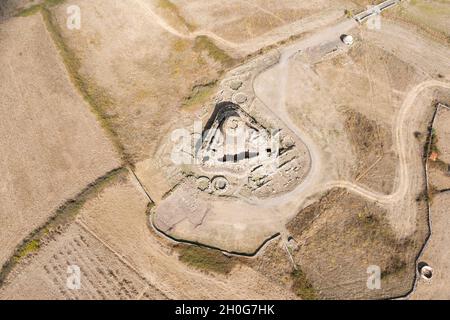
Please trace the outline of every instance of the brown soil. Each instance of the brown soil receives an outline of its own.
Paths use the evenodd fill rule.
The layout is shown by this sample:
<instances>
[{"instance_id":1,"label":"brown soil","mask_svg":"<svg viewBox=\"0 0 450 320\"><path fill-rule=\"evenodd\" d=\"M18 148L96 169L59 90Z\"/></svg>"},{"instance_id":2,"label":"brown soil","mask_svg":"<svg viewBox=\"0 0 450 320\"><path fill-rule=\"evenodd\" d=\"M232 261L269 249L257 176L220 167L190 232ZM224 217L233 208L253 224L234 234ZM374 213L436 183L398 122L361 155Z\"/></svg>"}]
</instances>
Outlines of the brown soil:
<instances>
[{"instance_id":1,"label":"brown soil","mask_svg":"<svg viewBox=\"0 0 450 320\"><path fill-rule=\"evenodd\" d=\"M449 238L448 228L450 227L450 220L448 214L448 208L450 204L450 192L446 192L435 196L431 206L431 212L432 234L425 250L419 261L428 263L433 269L433 276L430 282L420 278L415 292L411 295L411 299L422 299L426 300L433 299L450 299L450 292L448 286L449 281L450 255L448 248Z\"/></svg>"},{"instance_id":2,"label":"brown soil","mask_svg":"<svg viewBox=\"0 0 450 320\"><path fill-rule=\"evenodd\" d=\"M73 300L84 299L110 299L115 300L140 299L144 291L146 299L165 299L164 295L149 284L125 264L119 260L112 252L94 237L75 223L40 247L40 252L20 265L11 276L11 280L5 284L0 292L0 299L51 299L64 300L69 299ZM79 290L72 290L66 284L69 275L67 271L70 265L77 265L81 272L81 286Z\"/></svg>"},{"instance_id":3,"label":"brown soil","mask_svg":"<svg viewBox=\"0 0 450 320\"><path fill-rule=\"evenodd\" d=\"M386 219L387 211L374 203L370 203L359 197L352 195L341 189L334 189L327 194L319 201L301 211L298 215L288 226L290 233L299 244L299 249L294 252L295 261L299 266L311 283L318 297L327 299L334 298L348 299L361 298L383 298L401 295L406 293L411 289L414 272L415 258L423 242L425 234L424 228L420 228L412 238L398 239ZM381 269L381 290L369 290L366 285L368 277L367 268L371 265L378 265ZM421 212L427 211L425 207L421 204Z\"/></svg>"},{"instance_id":4,"label":"brown soil","mask_svg":"<svg viewBox=\"0 0 450 320\"><path fill-rule=\"evenodd\" d=\"M108 97L108 103L98 102L98 107L112 128L132 163L152 157L162 137L166 135L168 128L182 118L193 117L188 113L183 113L182 108L186 98L192 94L191 90L196 86L212 82L219 77L221 72L228 64L214 58L218 56L210 53L209 49L214 50L214 46L196 46L196 42L188 39L177 38L163 29L143 10L137 6L131 6L123 2L112 2L104 0L94 1L77 0L71 4L80 6L83 13L83 27L76 33L65 28L66 14L64 5L51 10L61 33L62 40L73 56L79 59L80 66L79 73L83 81L101 89L103 95ZM155 47L158 50L148 50Z\"/></svg>"},{"instance_id":5,"label":"brown soil","mask_svg":"<svg viewBox=\"0 0 450 320\"><path fill-rule=\"evenodd\" d=\"M271 281L287 288L292 284L290 274L292 271L292 265L286 251L282 246L282 240L273 240L253 259L242 259L242 262L248 265L261 274L269 278Z\"/></svg>"},{"instance_id":6,"label":"brown soil","mask_svg":"<svg viewBox=\"0 0 450 320\"><path fill-rule=\"evenodd\" d=\"M344 124L348 136L352 144L356 159L355 179L356 179L388 194L392 192L394 181L392 174L392 166L395 166L395 158L392 151L392 140L390 131L375 121L370 119L358 112L344 107L339 109L345 117ZM371 170L369 178L366 177L368 170ZM390 169L387 176L385 172L388 167Z\"/></svg>"},{"instance_id":7,"label":"brown soil","mask_svg":"<svg viewBox=\"0 0 450 320\"><path fill-rule=\"evenodd\" d=\"M64 66L40 15L36 15L24 18L13 18L0 24L0 36L2 44L0 48L0 67L4 71L0 73L0 115L2 122L0 129L0 147L3 151L0 155L0 189L5 200L0 202L0 218L2 230L0 238L0 266L4 263L13 252L14 248L31 232L42 224L67 200L75 196L92 181L121 165L118 155L86 103L72 84Z\"/></svg>"}]
</instances>

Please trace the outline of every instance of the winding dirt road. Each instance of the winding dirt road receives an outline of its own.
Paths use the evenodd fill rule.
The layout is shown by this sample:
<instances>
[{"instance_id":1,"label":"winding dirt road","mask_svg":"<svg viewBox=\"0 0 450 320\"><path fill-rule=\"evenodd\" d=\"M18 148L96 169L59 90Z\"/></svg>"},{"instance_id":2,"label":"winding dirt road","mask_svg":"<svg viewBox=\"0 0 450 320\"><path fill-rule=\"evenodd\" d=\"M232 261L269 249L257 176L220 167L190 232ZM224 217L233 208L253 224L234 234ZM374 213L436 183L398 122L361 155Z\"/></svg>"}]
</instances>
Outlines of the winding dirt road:
<instances>
[{"instance_id":1,"label":"winding dirt road","mask_svg":"<svg viewBox=\"0 0 450 320\"><path fill-rule=\"evenodd\" d=\"M343 188L353 193L375 202L400 208L402 212L410 212L412 217L403 217L410 228L413 224L414 201L420 180L417 170L421 164L421 159L417 155L416 144L413 134L415 127L414 117L421 114L420 106L414 104L417 98L424 90L435 87L450 89L450 83L436 80L428 80L417 85L408 92L399 110L394 123L394 142L399 160L395 189L392 193L388 195L368 189L352 181L340 180L325 181L324 177L326 168L323 162L323 151L317 142L302 128L293 123L286 106L287 98L287 89L292 60L299 54L311 48L338 41L342 34L346 34L359 25L354 19L347 19L332 26L323 29L306 38L280 49L280 57L278 63L263 71L253 79L252 84L255 97L261 101L267 111L277 118L308 148L311 166L310 170L304 181L291 192L272 199L241 199L259 206L276 208L284 212L291 211L295 214L304 207L308 200L312 197L334 188ZM242 45L228 41L209 31L181 32L170 25L162 18L156 14L148 4L141 0L133 0L141 6L157 24L168 32L178 37L192 40L201 35L208 36L218 44L238 51ZM264 86L259 87L255 85L259 80L270 81L270 85L278 95L274 100L264 102L264 94L260 90L264 90ZM269 72L272 73L267 77L262 77Z\"/></svg>"},{"instance_id":2,"label":"winding dirt road","mask_svg":"<svg viewBox=\"0 0 450 320\"><path fill-rule=\"evenodd\" d=\"M411 122L406 121L407 116L411 117L418 109L414 110L414 103L421 92L429 88L438 87L450 89L450 83L434 80L429 80L419 84L410 91L403 103L395 125L395 138L396 148L399 154L399 183L396 191L389 195L379 193L368 190L347 181L334 181L329 183L324 186L326 189L336 187L342 187L361 195L371 200L383 203L394 203L404 198L408 192L413 189L411 178L411 173L409 170L409 159L416 157L414 151L411 147L414 143L412 134L414 130L411 126Z\"/></svg>"},{"instance_id":3,"label":"winding dirt road","mask_svg":"<svg viewBox=\"0 0 450 320\"><path fill-rule=\"evenodd\" d=\"M258 92L258 88L254 85L257 79L253 82L253 88L255 95L263 103L267 110L282 121L308 148L311 159L311 169L307 178L292 192L279 198L270 200L271 204L280 203L290 198L295 199L301 203L309 196L335 188L343 188L371 200L384 204L392 204L402 200L410 191L415 190L411 167L411 159L415 159L416 155L413 148L414 142L412 133L415 129L407 118L417 114L420 106L415 107L414 103L421 92L429 88L438 87L450 89L450 83L436 80L430 80L420 83L409 91L401 107L394 125L394 139L399 158L398 182L395 191L388 195L373 191L351 182L343 180L331 181L320 184L322 163L320 155L321 151L315 142L300 128L293 123L286 107L287 83L289 76L290 68L289 63L296 55L309 48L338 39L340 35L345 33L358 25L352 20L348 20L317 34L312 37L296 43L282 50L279 63L261 73L258 77L275 67L278 78L273 84L277 89L279 93L278 101L275 105L276 111L267 106L274 104L263 100Z\"/></svg>"},{"instance_id":4,"label":"winding dirt road","mask_svg":"<svg viewBox=\"0 0 450 320\"><path fill-rule=\"evenodd\" d=\"M320 12L310 17L306 18L286 24L286 22L272 12L256 4L244 0L244 2L255 7L255 9L271 16L280 21L283 25L250 41L239 43L227 40L213 32L206 30L201 30L191 31L186 28L185 32L179 30L175 28L155 12L153 7L148 3L143 0L133 0L143 11L147 13L149 18L153 21L160 27L172 35L181 39L192 40L200 36L205 36L213 40L216 45L225 50L239 56L245 56L267 46L282 40L287 39L291 36L313 30L333 23L342 17L342 11L333 9L325 12ZM279 30L273 34L271 33L277 29Z\"/></svg>"},{"instance_id":5,"label":"winding dirt road","mask_svg":"<svg viewBox=\"0 0 450 320\"><path fill-rule=\"evenodd\" d=\"M166 31L175 36L184 39L189 40L193 40L200 36L206 36L214 40L217 45L231 49L237 53L244 53L240 49L238 44L229 41L221 37L214 33L204 30L183 33L173 27L153 10L149 4L142 0L134 0L136 4L144 10L158 25Z\"/></svg>"}]
</instances>

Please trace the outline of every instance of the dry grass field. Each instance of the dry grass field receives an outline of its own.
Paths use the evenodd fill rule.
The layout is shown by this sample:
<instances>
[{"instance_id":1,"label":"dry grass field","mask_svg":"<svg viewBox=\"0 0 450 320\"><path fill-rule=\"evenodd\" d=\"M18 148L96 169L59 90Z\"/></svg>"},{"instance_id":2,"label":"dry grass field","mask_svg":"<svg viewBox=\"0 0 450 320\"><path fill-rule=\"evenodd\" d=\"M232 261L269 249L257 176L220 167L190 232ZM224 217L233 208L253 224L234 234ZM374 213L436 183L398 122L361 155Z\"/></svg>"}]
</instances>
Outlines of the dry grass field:
<instances>
[{"instance_id":1,"label":"dry grass field","mask_svg":"<svg viewBox=\"0 0 450 320\"><path fill-rule=\"evenodd\" d=\"M0 260L1 265L8 259L17 245L35 229L44 223L67 200L74 197L92 181L121 165L116 151L87 105L70 81L62 62L40 15L25 18L15 18L0 24L0 64L2 71L0 75L0 115L2 122L0 129L0 146L3 151L0 156L0 188L3 199L0 203L0 218L2 230L0 238L1 245Z\"/></svg>"},{"instance_id":2,"label":"dry grass field","mask_svg":"<svg viewBox=\"0 0 450 320\"><path fill-rule=\"evenodd\" d=\"M389 17L406 24L420 32L426 36L441 40L442 42L450 43L450 23L448 18L450 14L450 2L447 0L428 0L424 1L416 0L408 0L398 7L389 13Z\"/></svg>"},{"instance_id":3,"label":"dry grass field","mask_svg":"<svg viewBox=\"0 0 450 320\"><path fill-rule=\"evenodd\" d=\"M179 260L179 251L173 242L158 234L149 224L148 218L149 202L133 176L127 176L120 182L108 188L96 199L87 203L80 213L80 221L134 267L154 286L163 292L171 299L219 299L217 298L241 299L246 298L253 299L272 297L272 298L291 297L281 286L277 286L263 276L258 274L245 266L235 266L228 275L217 274L217 269L208 272L209 268L197 270L189 268L189 264L184 259Z\"/></svg>"},{"instance_id":4,"label":"dry grass field","mask_svg":"<svg viewBox=\"0 0 450 320\"><path fill-rule=\"evenodd\" d=\"M419 279L416 290L411 296L412 299L422 299L426 300L435 299L450 299L450 293L448 289L449 278L448 273L450 266L450 258L448 249L449 237L448 230L450 221L448 217L448 207L450 203L450 193L446 192L435 196L431 208L431 221L433 233L432 236L419 260L428 264L433 268L433 276L431 280Z\"/></svg>"},{"instance_id":5,"label":"dry grass field","mask_svg":"<svg viewBox=\"0 0 450 320\"><path fill-rule=\"evenodd\" d=\"M164 299L165 295L155 288L151 286L138 274L114 255L109 248L105 247L101 242L77 224L73 224L61 233L57 235L46 244L41 247L40 252L27 263L25 262L16 269L15 273L9 276L14 277L14 282L6 284L0 292L0 299L55 299L59 300L72 299L120 299L141 299L145 296L150 299ZM68 266L79 266L81 273L81 286L79 290L70 290L67 286Z\"/></svg>"},{"instance_id":6,"label":"dry grass field","mask_svg":"<svg viewBox=\"0 0 450 320\"><path fill-rule=\"evenodd\" d=\"M173 123L190 115L182 109L194 87L213 83L223 68L234 62L224 53L214 53L215 46L208 42L203 43L193 40L176 37L162 28L152 16L139 6L120 1L90 1L78 0L71 3L79 6L83 13L83 28L73 31L65 28L66 18L65 6L60 6L50 11L55 28L60 34L62 40L75 59L79 61L77 71L84 82L88 83L97 94L93 96L99 110L111 125L129 161L133 163L152 157L161 138L167 134L168 130ZM197 96L192 99L198 99L201 104L202 98Z\"/></svg>"},{"instance_id":7,"label":"dry grass field","mask_svg":"<svg viewBox=\"0 0 450 320\"><path fill-rule=\"evenodd\" d=\"M221 297L233 299L296 298L271 280L235 260L229 261L220 251L206 252L194 250L194 257L188 248L181 247L159 235L148 225L147 214L149 207L149 201L132 175L120 173L100 190L96 191L77 211L75 221L63 224L41 241L39 251L29 254L20 261L6 279L0 294L0 299L13 298L56 299L136 299L141 298L156 299L160 298L181 299L217 299ZM77 264L82 272L82 289L75 292L66 289L67 265ZM23 286L33 284L26 297L22 294ZM203 263L196 262L194 268L192 264L203 256ZM212 261L216 261L216 267L212 267Z\"/></svg>"},{"instance_id":8,"label":"dry grass field","mask_svg":"<svg viewBox=\"0 0 450 320\"><path fill-rule=\"evenodd\" d=\"M293 256L300 270L304 272L311 284L317 297L328 299L349 299L386 298L400 296L406 294L412 285L415 268L415 259L426 236L426 208L424 203L419 204L420 214L417 220L418 228L412 236L403 238L398 236L389 224L386 218L388 212L376 204L350 194L341 189L333 189L318 202L304 209L288 226L290 233L298 244L299 248L295 250ZM367 285L367 268L372 265L380 266L381 272L381 290L368 290Z\"/></svg>"},{"instance_id":9,"label":"dry grass field","mask_svg":"<svg viewBox=\"0 0 450 320\"><path fill-rule=\"evenodd\" d=\"M345 9L354 10L362 9L362 6L356 5L351 1L326 1L320 0L297 2L299 1L287 0L278 1L270 0L250 0L242 1L234 0L224 3L218 0L210 1L206 4L202 1L174 0L173 4L177 6L178 10L187 22L195 30L207 30L229 41L236 43L242 43L283 29L292 28L296 25L306 22L313 17L317 20L323 19L329 15L334 15L338 13L343 17ZM167 3L170 1L159 1L163 3Z\"/></svg>"}]
</instances>

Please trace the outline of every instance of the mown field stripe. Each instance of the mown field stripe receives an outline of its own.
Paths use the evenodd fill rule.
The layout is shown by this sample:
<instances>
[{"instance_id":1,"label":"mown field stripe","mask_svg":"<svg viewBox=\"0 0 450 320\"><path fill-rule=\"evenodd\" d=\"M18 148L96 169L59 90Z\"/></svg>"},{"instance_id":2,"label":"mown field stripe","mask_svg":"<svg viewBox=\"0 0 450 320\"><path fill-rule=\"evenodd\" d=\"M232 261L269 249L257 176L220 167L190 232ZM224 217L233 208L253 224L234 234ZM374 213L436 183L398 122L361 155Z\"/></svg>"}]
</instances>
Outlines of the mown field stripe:
<instances>
[{"instance_id":1,"label":"mown field stripe","mask_svg":"<svg viewBox=\"0 0 450 320\"><path fill-rule=\"evenodd\" d=\"M113 99L102 89L97 86L92 82L83 77L80 72L81 66L80 60L64 41L61 30L57 23L48 6L42 6L40 11L47 29L62 58L68 74L71 81L95 115L100 124L107 134L120 156L124 164L133 167L131 156L126 151L124 146L121 142L117 133L114 129L112 125L108 120L109 117L105 110L113 105Z\"/></svg>"},{"instance_id":2,"label":"mown field stripe","mask_svg":"<svg viewBox=\"0 0 450 320\"><path fill-rule=\"evenodd\" d=\"M128 172L126 168L121 167L111 170L104 175L98 178L87 186L78 194L75 197L64 202L45 223L30 233L16 248L12 256L5 262L0 271L0 287L2 286L10 273L23 259L39 251L41 247L43 240L62 227L72 223L76 218L80 210L87 201L97 195L108 186L123 174Z\"/></svg>"}]
</instances>

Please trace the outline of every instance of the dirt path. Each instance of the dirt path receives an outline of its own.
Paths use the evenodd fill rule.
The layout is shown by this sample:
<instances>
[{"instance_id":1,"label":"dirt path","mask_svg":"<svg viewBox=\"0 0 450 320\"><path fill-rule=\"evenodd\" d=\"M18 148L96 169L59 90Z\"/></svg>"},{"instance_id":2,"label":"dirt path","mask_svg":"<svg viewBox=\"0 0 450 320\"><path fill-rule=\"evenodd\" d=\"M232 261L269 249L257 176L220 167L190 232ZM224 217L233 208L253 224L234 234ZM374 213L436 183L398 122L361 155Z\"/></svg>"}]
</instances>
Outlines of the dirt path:
<instances>
[{"instance_id":1,"label":"dirt path","mask_svg":"<svg viewBox=\"0 0 450 320\"><path fill-rule=\"evenodd\" d=\"M394 142L399 159L397 182L392 193L388 195L368 189L355 182L343 180L324 180L326 166L322 158L323 152L317 142L303 129L297 126L293 121L287 109L288 78L291 72L291 62L298 55L311 48L332 42L337 42L342 34L346 34L358 27L358 23L353 19L348 19L333 26L327 27L307 38L280 49L281 53L279 62L261 73L254 79L252 84L254 93L273 116L281 120L292 133L307 146L309 152L311 167L306 179L293 191L276 198L260 200L246 199L252 203L262 207L275 207L281 211L288 212L297 212L314 196L334 188L344 188L353 193L380 204L392 206L396 205L401 207L397 217L401 217L402 212L411 212L411 217L404 217L405 230L410 230L413 225L414 201L419 183L418 178L411 174L420 170L421 162L414 147L415 143L413 135L415 121L407 121L422 113L420 108L414 107L414 103L421 92L433 87L438 87L450 89L450 83L434 80L424 81L409 91L400 108L393 125L394 131ZM200 35L205 35L230 48L240 49L241 45L226 40L209 31L181 32L172 27L141 0L134 0L148 11L161 27L176 36L191 40ZM263 88L258 88L255 84L259 78L270 71L268 79L275 88L275 101L268 102L261 98Z\"/></svg>"},{"instance_id":2,"label":"dirt path","mask_svg":"<svg viewBox=\"0 0 450 320\"><path fill-rule=\"evenodd\" d=\"M288 47L282 51L279 63L271 67L276 69L277 78L273 85L278 86L279 97L274 110L268 107L268 103L259 98L264 104L267 110L277 117L302 141L307 145L311 159L311 170L308 176L302 184L292 192L278 198L265 201L269 205L279 205L288 201L294 201L301 204L305 199L314 194L326 191L333 188L343 188L373 201L385 204L392 204L402 200L414 187L414 182L411 178L411 170L408 159L414 159L416 156L412 147L414 143L412 134L414 130L410 121L406 121L408 117L413 117L420 110L414 107L414 103L421 92L429 88L438 87L450 89L450 83L436 80L429 80L419 84L408 93L402 105L394 125L394 137L397 150L399 154L399 182L395 191L391 194L387 195L367 189L349 181L339 180L319 184L322 165L319 148L309 136L293 123L286 107L287 84L290 70L289 61L306 49L337 38L358 25L355 21L350 20L341 23L318 34ZM258 90L254 85L257 79L254 80L253 87L256 96L260 97ZM259 76L270 70L263 71Z\"/></svg>"},{"instance_id":3,"label":"dirt path","mask_svg":"<svg viewBox=\"0 0 450 320\"><path fill-rule=\"evenodd\" d=\"M205 30L201 30L193 32L188 32L184 33L179 31L173 27L157 14L153 10L145 1L141 0L133 0L144 10L145 10L152 19L155 22L162 28L166 31L175 36L183 39L192 40L199 36L206 36L212 39L220 46L224 46L238 52L242 54L238 44L228 41L214 33Z\"/></svg>"},{"instance_id":4,"label":"dirt path","mask_svg":"<svg viewBox=\"0 0 450 320\"><path fill-rule=\"evenodd\" d=\"M313 30L319 27L323 27L339 19L342 15L339 11L335 10L320 13L312 16L313 20L303 19L284 25L258 37L253 40L242 43L238 43L227 40L213 32L205 30L199 30L191 32L188 30L184 32L178 30L172 26L163 18L157 14L149 4L142 0L132 0L148 14L150 18L166 31L175 36L183 39L192 40L200 36L205 36L211 39L220 47L239 55L243 56L256 51L269 45L290 37L290 36ZM274 17L281 22L285 23L285 21L268 10L255 4L247 2L259 10ZM279 28L281 32L271 33ZM353 19L351 22L356 23Z\"/></svg>"},{"instance_id":5,"label":"dirt path","mask_svg":"<svg viewBox=\"0 0 450 320\"><path fill-rule=\"evenodd\" d=\"M430 80L419 84L410 91L404 101L395 124L395 141L397 149L399 153L399 183L396 191L389 195L385 195L380 193L371 191L346 181L334 181L323 185L325 189L336 187L342 187L367 198L382 203L394 203L403 199L408 192L414 187L411 184L411 175L408 166L408 159L415 157L414 152L411 147L413 144L413 135L409 134L415 129L411 127L411 122L405 121L407 117L410 117L419 110L413 108L414 103L421 92L429 88L438 87L450 89L450 83L434 80Z\"/></svg>"},{"instance_id":6,"label":"dirt path","mask_svg":"<svg viewBox=\"0 0 450 320\"><path fill-rule=\"evenodd\" d=\"M295 136L306 145L309 151L311 167L309 173L305 179L296 189L289 193L273 199L259 200L258 205L279 206L290 202L294 202L301 206L306 198L322 190L323 189L316 190L315 188L319 183L321 177L322 163L320 156L321 151L309 135L300 128L294 124L286 108L287 84L290 71L289 63L296 55L307 49L335 39L339 39L340 35L347 32L358 25L355 20L347 20L314 35L287 47L282 50L279 62L271 68L267 69L256 77L252 84L254 93L259 99L265 107L267 111L276 118L280 119ZM274 71L278 78L274 80L273 86L277 87L278 96L274 111L268 106L270 103L261 98L261 94L258 94L259 89L255 85L259 77L269 71Z\"/></svg>"},{"instance_id":7,"label":"dirt path","mask_svg":"<svg viewBox=\"0 0 450 320\"><path fill-rule=\"evenodd\" d=\"M411 109L417 97L422 91L432 87L450 88L450 83L432 80L421 83L411 90L404 101L395 124L395 141L399 157L399 182L396 191L389 195L371 191L351 182L341 180L328 182L314 187L320 174L322 165L320 157L320 151L312 140L293 123L286 108L286 102L287 84L290 70L289 65L290 60L297 54L306 49L337 38L358 25L356 21L352 19L338 24L302 41L296 43L284 49L278 64L274 66L278 71L279 101L275 114L265 103L266 109L277 117L302 141L308 146L311 159L311 170L304 182L295 190L287 195L274 199L263 201L266 205L272 205L282 203L288 199L296 197L307 190L311 190L315 193L338 187L345 188L370 200L386 204L394 203L402 199L413 188L407 161L413 156L411 136L407 133L413 130L405 120L407 116L411 116L415 111ZM192 40L199 36L207 36L220 44L233 49L239 48L239 44L228 41L209 31L198 31L190 33L182 33L171 26L157 14L143 0L134 0L150 14L160 26L168 32L178 37ZM257 97L257 90L253 88Z\"/></svg>"}]
</instances>

